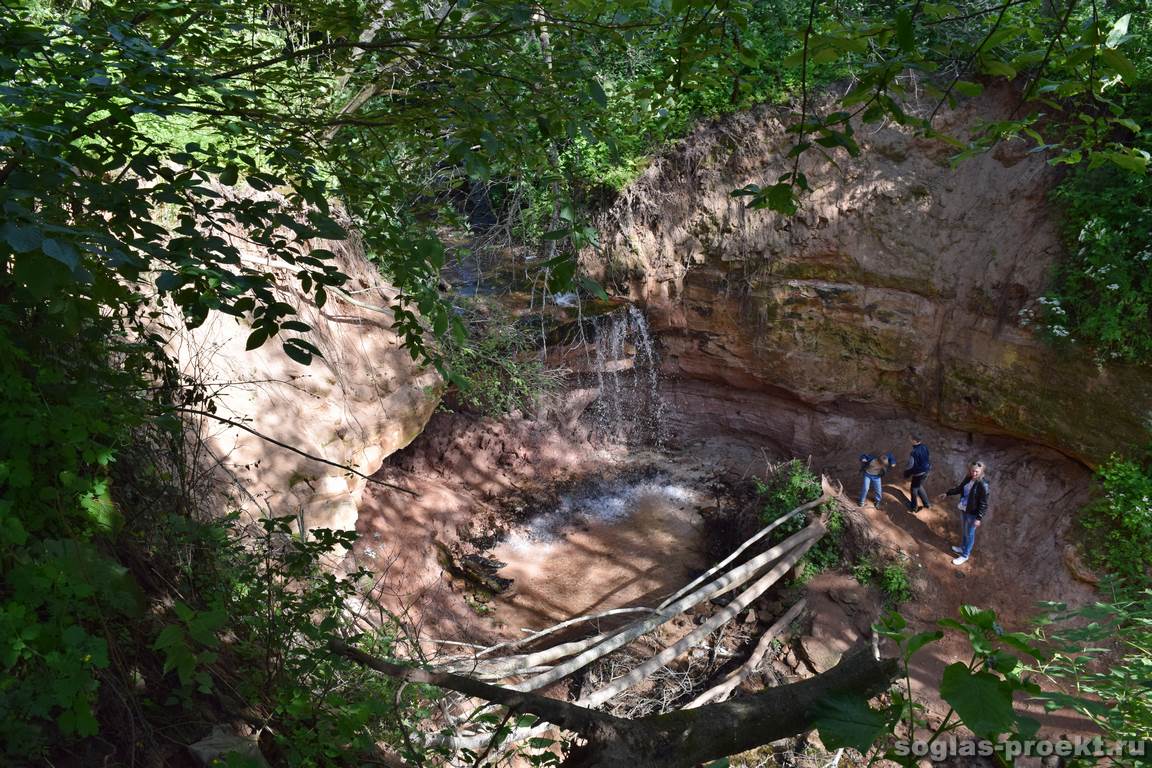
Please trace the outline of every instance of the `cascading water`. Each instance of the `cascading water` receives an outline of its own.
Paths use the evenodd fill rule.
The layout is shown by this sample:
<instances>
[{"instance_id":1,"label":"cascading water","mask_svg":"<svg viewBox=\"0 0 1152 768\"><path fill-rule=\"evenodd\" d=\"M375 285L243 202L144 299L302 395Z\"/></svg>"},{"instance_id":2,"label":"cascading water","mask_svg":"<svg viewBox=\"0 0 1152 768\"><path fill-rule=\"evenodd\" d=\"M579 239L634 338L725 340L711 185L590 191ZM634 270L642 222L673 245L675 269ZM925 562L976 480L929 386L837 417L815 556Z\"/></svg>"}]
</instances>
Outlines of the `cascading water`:
<instances>
[{"instance_id":1,"label":"cascading water","mask_svg":"<svg viewBox=\"0 0 1152 768\"><path fill-rule=\"evenodd\" d=\"M631 443L659 447L663 441L662 433L664 404L659 391L659 361L645 316L635 305L627 306L596 318L593 322L595 359L594 368L600 393L590 410L597 432L603 436Z\"/></svg>"}]
</instances>

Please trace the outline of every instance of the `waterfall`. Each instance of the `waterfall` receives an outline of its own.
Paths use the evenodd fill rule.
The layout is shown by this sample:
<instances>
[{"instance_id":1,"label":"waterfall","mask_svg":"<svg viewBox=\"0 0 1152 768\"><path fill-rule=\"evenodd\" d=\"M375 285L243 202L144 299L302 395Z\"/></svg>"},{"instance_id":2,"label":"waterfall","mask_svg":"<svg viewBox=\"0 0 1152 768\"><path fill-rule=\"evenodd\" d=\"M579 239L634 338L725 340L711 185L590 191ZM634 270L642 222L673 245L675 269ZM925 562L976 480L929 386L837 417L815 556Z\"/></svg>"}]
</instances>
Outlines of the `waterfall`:
<instances>
[{"instance_id":1,"label":"waterfall","mask_svg":"<svg viewBox=\"0 0 1152 768\"><path fill-rule=\"evenodd\" d=\"M590 409L597 432L606 437L659 447L664 440L662 435L664 403L659 392L659 358L644 314L634 305L627 306L598 317L593 322L595 358L594 368L600 394Z\"/></svg>"}]
</instances>

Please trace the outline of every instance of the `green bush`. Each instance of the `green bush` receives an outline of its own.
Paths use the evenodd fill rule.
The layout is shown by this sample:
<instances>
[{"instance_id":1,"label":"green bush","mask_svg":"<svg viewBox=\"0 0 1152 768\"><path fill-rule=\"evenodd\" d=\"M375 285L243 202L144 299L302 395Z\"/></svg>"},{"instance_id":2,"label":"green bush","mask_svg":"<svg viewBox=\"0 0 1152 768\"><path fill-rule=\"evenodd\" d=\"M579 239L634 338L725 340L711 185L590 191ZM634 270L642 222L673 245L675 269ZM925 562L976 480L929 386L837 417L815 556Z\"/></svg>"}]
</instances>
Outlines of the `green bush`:
<instances>
[{"instance_id":1,"label":"green bush","mask_svg":"<svg viewBox=\"0 0 1152 768\"><path fill-rule=\"evenodd\" d=\"M819 497L822 492L819 478L800 459L794 459L774 467L765 480L756 482L761 507L760 518L762 524L768 524L794 509ZM817 511L828 512L826 535L813 546L797 566L796 582L805 583L818 574L837 567L842 560L841 541L844 522L839 510L830 504L826 507L822 506ZM773 540L778 543L802 529L807 523L807 517L797 516L784 523L775 531Z\"/></svg>"},{"instance_id":2,"label":"green bush","mask_svg":"<svg viewBox=\"0 0 1152 768\"><path fill-rule=\"evenodd\" d=\"M1066 219L1065 239L1069 253L1056 272L1054 290L1040 299L1043 330L1056 343L1075 341L1093 347L1101 360L1138 361L1152 358L1152 335L1147 331L1152 324L1152 246L1147 237L1152 228L1152 179L1146 175L1137 175L1110 167L1075 170L1053 195L1064 206Z\"/></svg>"},{"instance_id":3,"label":"green bush","mask_svg":"<svg viewBox=\"0 0 1152 768\"><path fill-rule=\"evenodd\" d=\"M762 524L768 524L792 510L819 497L822 491L819 478L800 460L795 458L773 468L765 481L757 481L757 490L760 497L761 509L760 516ZM793 519L781 529L788 529L788 536L802 528L805 521Z\"/></svg>"},{"instance_id":4,"label":"green bush","mask_svg":"<svg viewBox=\"0 0 1152 768\"><path fill-rule=\"evenodd\" d=\"M555 390L563 380L563 372L546 366L539 356L539 331L519 322L497 303L475 299L460 303L458 308L467 334L462 338L451 337L445 344L444 359L450 380L457 386L457 402L464 407L485 415L498 416L517 410L523 411L531 408L541 396Z\"/></svg>"},{"instance_id":5,"label":"green bush","mask_svg":"<svg viewBox=\"0 0 1152 768\"><path fill-rule=\"evenodd\" d=\"M1086 561L1093 566L1136 584L1146 583L1149 565L1152 561L1152 475L1137 463L1114 456L1097 470L1099 496L1085 507L1080 518L1080 524L1083 529L1083 549Z\"/></svg>"},{"instance_id":6,"label":"green bush","mask_svg":"<svg viewBox=\"0 0 1152 768\"><path fill-rule=\"evenodd\" d=\"M880 589L888 605L898 605L908 601L914 596L908 574L906 560L898 559L885 562L879 562L868 555L857 562L852 569L852 574L856 581L862 584L874 584Z\"/></svg>"}]
</instances>

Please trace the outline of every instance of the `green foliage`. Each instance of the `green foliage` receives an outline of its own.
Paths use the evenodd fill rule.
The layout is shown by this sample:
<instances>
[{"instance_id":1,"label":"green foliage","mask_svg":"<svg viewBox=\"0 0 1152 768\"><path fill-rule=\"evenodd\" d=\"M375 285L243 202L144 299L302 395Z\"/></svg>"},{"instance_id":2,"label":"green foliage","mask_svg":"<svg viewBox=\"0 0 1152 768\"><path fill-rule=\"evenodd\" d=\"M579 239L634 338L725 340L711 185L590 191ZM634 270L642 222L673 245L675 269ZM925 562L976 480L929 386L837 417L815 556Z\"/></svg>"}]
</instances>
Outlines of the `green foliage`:
<instances>
[{"instance_id":1,"label":"green foliage","mask_svg":"<svg viewBox=\"0 0 1152 768\"><path fill-rule=\"evenodd\" d=\"M1114 456L1097 470L1098 496L1082 510L1079 523L1083 531L1081 548L1087 562L1094 567L1108 572L1137 585L1147 582L1149 565L1152 561L1152 475L1136 463Z\"/></svg>"},{"instance_id":2,"label":"green foliage","mask_svg":"<svg viewBox=\"0 0 1152 768\"><path fill-rule=\"evenodd\" d=\"M1152 271L1152 247L1146 234L1152 230L1152 177L1108 166L1095 167L1085 163L1077 167L1052 194L1063 210L1066 255L1057 268L1052 291L1040 300L1039 322L1046 335L1058 344L1076 341L1093 349L1101 361L1145 361L1152 358ZM1140 144L1152 149L1152 132L1140 133ZM1140 120L1152 122L1152 101L1148 101Z\"/></svg>"},{"instance_id":3,"label":"green foliage","mask_svg":"<svg viewBox=\"0 0 1152 768\"><path fill-rule=\"evenodd\" d=\"M1038 641L1053 649L1052 654L1032 666L1036 672L1056 682L1064 690L1043 695L1048 709L1069 708L1092 720L1109 739L1146 742L1152 738L1152 697L1148 694L1152 677L1152 590L1134 590L1113 600L1070 611L1063 605L1051 604L1036 634ZM1115 761L1120 766L1142 764L1135 757Z\"/></svg>"},{"instance_id":4,"label":"green foliage","mask_svg":"<svg viewBox=\"0 0 1152 768\"><path fill-rule=\"evenodd\" d=\"M939 629L913 633L901 615L891 612L873 629L899 646L904 678L892 689L879 709L858 698L844 697L826 702L816 726L824 743L848 747L872 754L872 760L883 758L905 765L915 765L920 758L893 742L898 732L906 739L919 732L929 732L928 746L964 728L989 741L1005 736L1020 739L1033 737L1040 724L1015 710L1014 700L1020 695L1041 695L1041 689L1027 675L1019 655L1035 660L1049 658L1027 634L1006 632L997 622L994 612L963 605L957 618L938 621ZM967 662L955 662L944 669L939 691L951 708L943 721L934 727L927 722L925 707L913 697L909 664L913 654L943 638L946 629L960 634L972 650Z\"/></svg>"},{"instance_id":5,"label":"green foliage","mask_svg":"<svg viewBox=\"0 0 1152 768\"><path fill-rule=\"evenodd\" d=\"M419 718L427 714L416 704L430 692L422 688L409 689L398 699L397 683L330 653L326 645L329 636L359 633L350 619L352 600L359 592L357 584L371 575L363 570L342 577L332 574L329 560L353 545L356 537L353 532L310 529L307 541L294 534L296 516L260 520L261 533L254 539L237 535L235 519L224 520L221 531L209 531L224 544L214 573L203 579L202 610L191 614L195 624L177 612L177 618L188 625L187 644L198 655L218 646L218 638L228 632L227 666L244 673L229 680L236 694L260 708L273 725L278 749L289 766L325 766L357 754L371 754L379 741L403 745L397 730L397 717ZM392 655L399 627L385 626L381 632L362 638L365 649L385 657Z\"/></svg>"},{"instance_id":6,"label":"green foliage","mask_svg":"<svg viewBox=\"0 0 1152 768\"><path fill-rule=\"evenodd\" d=\"M795 458L773 467L764 481L756 481L761 505L760 519L763 524L768 524L798 507L819 498L822 492L819 479L804 462ZM797 566L796 579L798 583L805 583L822 572L836 568L842 560L841 542L844 520L838 508L830 503L818 511L827 513L826 525L827 533L808 552ZM775 530L774 541L779 542L801 530L808 522L803 515L791 518Z\"/></svg>"},{"instance_id":7,"label":"green foliage","mask_svg":"<svg viewBox=\"0 0 1152 768\"><path fill-rule=\"evenodd\" d=\"M886 603L893 606L912 600L913 594L908 574L908 565L906 560L899 558L885 562L866 557L855 564L852 569L852 575L861 584L875 583L884 595Z\"/></svg>"},{"instance_id":8,"label":"green foliage","mask_svg":"<svg viewBox=\"0 0 1152 768\"><path fill-rule=\"evenodd\" d=\"M537 350L540 331L517 321L496 302L475 299L459 302L458 307L467 335L464 339L448 339L443 354L444 366L450 373L450 380L457 385L457 400L463 406L486 415L499 416L516 410L527 411L533 408L541 396L556 390L562 381L562 373L545 366Z\"/></svg>"},{"instance_id":9,"label":"green foliage","mask_svg":"<svg viewBox=\"0 0 1152 768\"><path fill-rule=\"evenodd\" d=\"M1023 699L1042 703L1048 711L1072 710L1096 723L1106 739L1133 743L1152 738L1152 699L1147 694L1152 672L1152 592L1146 589L1070 612L1064 605L1051 604L1033 633L1009 632L1000 626L993 611L963 605L958 618L938 621L939 629L914 634L900 615L892 613L874 628L899 646L904 675L878 708L858 698L841 697L824 702L817 727L825 745L855 748L875 760L885 758L903 765L915 765L919 759L907 746L914 734L928 733L927 754L937 754L932 745L964 728L991 742L1004 738L1023 740L1034 738L1040 724L1016 710ZM943 673L938 692L951 709L935 728L926 723L924 706L913 698L908 662L922 648L943 639L945 631L957 632L972 650L968 661L949 664ZM1108 759L1118 766L1144 765L1140 756L1114 755ZM1038 683L1043 678L1054 684L1047 690Z\"/></svg>"},{"instance_id":10,"label":"green foliage","mask_svg":"<svg viewBox=\"0 0 1152 768\"><path fill-rule=\"evenodd\" d=\"M791 166L781 167L778 177L737 190L751 207L792 214L808 184L798 162L805 153L816 152L831 158L838 149L853 157L860 152L853 121L871 124L890 121L952 145L959 161L1004 140L1025 140L1058 163L1107 164L1143 175L1152 156L1145 142L1131 140L1139 121L1130 99L1141 93L1149 73L1147 48L1137 26L1147 23L1140 3L1120 2L1103 6L1072 3L1063 6L1036 0L974 8L916 1L890 5L866 2L814 4L798 23L803 46L783 63L801 69L800 113L788 129L796 134ZM1024 91L1008 119L987 122L962 138L945 134L935 120L942 108L955 106L958 98L978 95L990 81L1020 82ZM828 110L812 108L813 68L834 62L845 64L853 79L851 89Z\"/></svg>"},{"instance_id":11,"label":"green foliage","mask_svg":"<svg viewBox=\"0 0 1152 768\"><path fill-rule=\"evenodd\" d=\"M760 496L761 509L760 517L762 524L768 524L794 509L819 497L821 493L820 480L803 461L795 458L773 467L766 480L757 482L757 490ZM792 527L786 535L790 535L803 527L804 520L794 520L789 523Z\"/></svg>"}]
</instances>

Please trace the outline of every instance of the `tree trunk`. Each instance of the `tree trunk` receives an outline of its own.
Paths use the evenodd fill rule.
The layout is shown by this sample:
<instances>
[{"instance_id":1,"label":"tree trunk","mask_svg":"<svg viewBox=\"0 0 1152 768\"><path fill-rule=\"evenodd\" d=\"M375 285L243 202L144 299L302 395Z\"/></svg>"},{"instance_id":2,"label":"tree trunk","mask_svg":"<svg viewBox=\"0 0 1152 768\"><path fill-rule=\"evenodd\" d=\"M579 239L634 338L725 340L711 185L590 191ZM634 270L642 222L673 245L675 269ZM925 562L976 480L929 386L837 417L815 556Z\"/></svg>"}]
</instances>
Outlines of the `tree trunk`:
<instances>
[{"instance_id":1,"label":"tree trunk","mask_svg":"<svg viewBox=\"0 0 1152 768\"><path fill-rule=\"evenodd\" d=\"M868 643L860 644L846 654L834 668L811 679L766 690L752 696L686 710L629 720L539 695L487 684L457 675L409 668L371 656L338 641L331 641L331 650L367 667L400 679L435 685L510 707L515 713L531 713L579 735L585 741L574 749L564 763L565 768L686 768L743 751L811 729L818 716L817 704L831 695L848 694L869 698L887 689L897 672L896 659L877 659Z\"/></svg>"}]
</instances>

